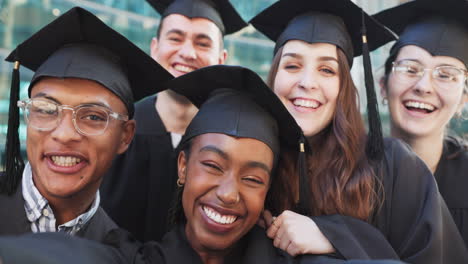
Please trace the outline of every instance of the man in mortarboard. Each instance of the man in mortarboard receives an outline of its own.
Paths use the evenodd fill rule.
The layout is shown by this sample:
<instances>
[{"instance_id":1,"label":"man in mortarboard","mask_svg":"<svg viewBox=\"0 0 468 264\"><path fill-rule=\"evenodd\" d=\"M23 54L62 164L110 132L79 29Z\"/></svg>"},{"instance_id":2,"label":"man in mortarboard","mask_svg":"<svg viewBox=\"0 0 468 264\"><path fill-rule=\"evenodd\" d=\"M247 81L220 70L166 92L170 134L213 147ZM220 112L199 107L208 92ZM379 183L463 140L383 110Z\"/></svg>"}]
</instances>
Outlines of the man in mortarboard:
<instances>
[{"instance_id":1,"label":"man in mortarboard","mask_svg":"<svg viewBox=\"0 0 468 264\"><path fill-rule=\"evenodd\" d=\"M135 119L137 123L135 138L126 153L117 157L108 173L112 177L106 177L101 189L104 208L117 223L131 232L141 241L159 240L166 231L166 220L176 186L175 150L189 123L198 110L184 97L167 89L156 96L147 97L136 105ZM176 77L200 68L225 62L227 54L223 46L223 36L237 31L247 25L227 0L147 0L162 16L156 37L151 41L151 56L172 74Z\"/></svg>"},{"instance_id":2,"label":"man in mortarboard","mask_svg":"<svg viewBox=\"0 0 468 264\"><path fill-rule=\"evenodd\" d=\"M15 63L10 100L9 118L6 151L6 171L0 175L0 235L16 235L24 233L62 232L102 242L109 231L117 227L100 206L99 186L115 155L122 153L128 148L135 132L134 101L154 93L161 84L173 77L150 57L124 37L107 26L92 14L82 8L73 8L23 42L5 60ZM19 101L19 68L21 64L35 72L29 87L29 99ZM19 119L19 108L21 108L27 125L27 155L29 162L24 164L21 156L18 133Z\"/></svg>"}]
</instances>

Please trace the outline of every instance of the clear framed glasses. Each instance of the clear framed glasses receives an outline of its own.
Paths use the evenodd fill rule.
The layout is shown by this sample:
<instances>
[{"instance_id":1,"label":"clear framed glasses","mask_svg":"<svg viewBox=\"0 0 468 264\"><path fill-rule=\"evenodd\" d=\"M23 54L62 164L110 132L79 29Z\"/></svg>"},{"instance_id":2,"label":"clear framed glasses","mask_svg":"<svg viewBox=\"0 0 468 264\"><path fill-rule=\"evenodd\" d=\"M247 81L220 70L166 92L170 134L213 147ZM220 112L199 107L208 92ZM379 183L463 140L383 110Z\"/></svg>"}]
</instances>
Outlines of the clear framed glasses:
<instances>
[{"instance_id":1,"label":"clear framed glasses","mask_svg":"<svg viewBox=\"0 0 468 264\"><path fill-rule=\"evenodd\" d=\"M440 87L446 89L451 90L457 87L463 87L467 85L466 83L468 75L468 72L464 69L459 68L452 66L439 66L432 69L424 68L424 66L418 62L413 60L404 59L404 60L395 61L391 64L393 64L392 70L401 81L403 81L409 85L412 85L419 81L424 75L426 71L432 72L432 77L435 83Z\"/></svg>"},{"instance_id":2,"label":"clear framed glasses","mask_svg":"<svg viewBox=\"0 0 468 264\"><path fill-rule=\"evenodd\" d=\"M30 126L41 131L50 131L56 128L63 118L63 110L69 110L73 112L72 116L72 120L75 128L80 134L90 136L103 134L107 127L111 118L114 119L124 121L128 121L128 116L116 113L105 107L97 105L89 104L78 105L74 107L66 105L60 105L51 101L43 99L28 99L26 100L17 102L17 106L22 109L26 123Z\"/></svg>"}]
</instances>

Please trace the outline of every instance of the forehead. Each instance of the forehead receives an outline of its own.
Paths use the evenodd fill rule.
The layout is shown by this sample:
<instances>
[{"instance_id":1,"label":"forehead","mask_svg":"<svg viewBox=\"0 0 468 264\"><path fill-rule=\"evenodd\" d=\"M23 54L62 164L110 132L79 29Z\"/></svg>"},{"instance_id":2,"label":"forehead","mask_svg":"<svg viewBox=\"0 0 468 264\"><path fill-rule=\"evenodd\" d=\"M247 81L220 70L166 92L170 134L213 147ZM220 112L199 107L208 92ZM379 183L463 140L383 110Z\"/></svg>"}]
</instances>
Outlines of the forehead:
<instances>
[{"instance_id":1,"label":"forehead","mask_svg":"<svg viewBox=\"0 0 468 264\"><path fill-rule=\"evenodd\" d=\"M397 60L408 59L417 60L429 67L440 65L450 65L461 68L466 69L466 67L462 61L456 58L447 56L434 56L425 49L415 45L407 45L402 47L398 53Z\"/></svg>"},{"instance_id":2,"label":"forehead","mask_svg":"<svg viewBox=\"0 0 468 264\"><path fill-rule=\"evenodd\" d=\"M93 102L98 103L102 103L111 107L121 110L125 109L124 103L120 99L118 96L102 85L94 81L76 78L66 78L44 77L35 83L31 90L31 98L45 95L61 102L61 104L74 105Z\"/></svg>"},{"instance_id":3,"label":"forehead","mask_svg":"<svg viewBox=\"0 0 468 264\"><path fill-rule=\"evenodd\" d=\"M325 56L337 58L336 45L327 43L308 43L304 41L300 40L289 40L283 47L283 55L289 53L295 53L299 54L303 56L312 56L314 57Z\"/></svg>"},{"instance_id":4,"label":"forehead","mask_svg":"<svg viewBox=\"0 0 468 264\"><path fill-rule=\"evenodd\" d=\"M197 152L206 146L214 146L234 159L241 160L246 160L262 162L271 166L273 161L273 152L267 144L259 140L251 138L241 138L219 133L205 133L207 134L202 134L193 138L192 145L193 152Z\"/></svg>"},{"instance_id":5,"label":"forehead","mask_svg":"<svg viewBox=\"0 0 468 264\"><path fill-rule=\"evenodd\" d=\"M217 39L221 37L221 31L212 21L205 18L190 18L183 15L177 14L172 14L165 17L162 22L161 27L161 33L163 34L169 31L174 30L178 30L183 32L186 34L195 35L204 34L210 36L213 40Z\"/></svg>"}]
</instances>

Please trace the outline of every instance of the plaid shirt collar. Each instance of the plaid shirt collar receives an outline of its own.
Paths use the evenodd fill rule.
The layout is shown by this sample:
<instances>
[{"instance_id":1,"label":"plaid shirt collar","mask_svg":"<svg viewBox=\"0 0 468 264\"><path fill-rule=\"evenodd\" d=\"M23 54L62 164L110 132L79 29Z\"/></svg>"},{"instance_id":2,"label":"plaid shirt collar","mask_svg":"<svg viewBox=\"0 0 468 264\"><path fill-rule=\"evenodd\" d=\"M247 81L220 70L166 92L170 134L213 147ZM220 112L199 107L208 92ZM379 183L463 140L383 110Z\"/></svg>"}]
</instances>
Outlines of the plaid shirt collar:
<instances>
[{"instance_id":1,"label":"plaid shirt collar","mask_svg":"<svg viewBox=\"0 0 468 264\"><path fill-rule=\"evenodd\" d=\"M93 202L89 210L70 221L61 225L56 228L56 220L52 210L48 202L40 193L34 185L32 178L32 171L29 163L27 163L23 172L22 183L22 192L25 203L24 204L26 215L31 224L31 229L33 233L42 232L63 232L74 235L77 232L89 221L99 208L100 200L99 189L96 194L96 198Z\"/></svg>"}]
</instances>

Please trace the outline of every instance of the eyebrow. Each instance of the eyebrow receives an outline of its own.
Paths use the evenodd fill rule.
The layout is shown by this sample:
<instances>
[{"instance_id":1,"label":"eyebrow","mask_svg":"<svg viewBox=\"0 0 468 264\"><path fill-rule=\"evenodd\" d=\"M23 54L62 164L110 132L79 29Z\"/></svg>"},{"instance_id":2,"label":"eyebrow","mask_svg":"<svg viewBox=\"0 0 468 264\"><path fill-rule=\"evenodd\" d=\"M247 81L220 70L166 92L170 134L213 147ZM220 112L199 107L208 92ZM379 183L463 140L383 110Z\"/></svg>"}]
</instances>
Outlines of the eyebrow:
<instances>
[{"instance_id":1,"label":"eyebrow","mask_svg":"<svg viewBox=\"0 0 468 264\"><path fill-rule=\"evenodd\" d=\"M203 151L213 152L221 156L223 159L228 160L229 160L229 158L228 154L223 151L215 146L211 145L209 145L200 149L199 152L205 152ZM247 162L246 166L250 168L259 168L265 170L270 176L271 172L271 169L265 164L261 162L255 161L251 161Z\"/></svg>"},{"instance_id":2,"label":"eyebrow","mask_svg":"<svg viewBox=\"0 0 468 264\"><path fill-rule=\"evenodd\" d=\"M183 36L187 35L186 34L186 33L179 29L172 29L168 31L167 31L165 35L175 34Z\"/></svg>"},{"instance_id":3,"label":"eyebrow","mask_svg":"<svg viewBox=\"0 0 468 264\"><path fill-rule=\"evenodd\" d=\"M62 103L57 99L45 93L41 92L31 97L34 98L44 98L52 101L58 104L62 105ZM108 110L112 110L110 106L104 103L100 102L86 102L79 105L93 105L100 106L110 109Z\"/></svg>"},{"instance_id":4,"label":"eyebrow","mask_svg":"<svg viewBox=\"0 0 468 264\"><path fill-rule=\"evenodd\" d=\"M223 158L223 159L228 160L229 160L229 158L228 154L223 151L215 146L213 145L209 145L202 147L199 151L199 153L204 152L213 152L217 154Z\"/></svg>"},{"instance_id":5,"label":"eyebrow","mask_svg":"<svg viewBox=\"0 0 468 264\"><path fill-rule=\"evenodd\" d=\"M329 56L322 56L317 58L319 59L317 60L322 61L334 61L338 63L338 62L337 58ZM297 53L286 53L281 56L283 57L290 57L299 59L303 57L303 56Z\"/></svg>"},{"instance_id":6,"label":"eyebrow","mask_svg":"<svg viewBox=\"0 0 468 264\"><path fill-rule=\"evenodd\" d=\"M253 161L251 161L247 163L247 166L251 168L259 168L265 170L270 176L271 172L271 171L269 167L265 164L261 162Z\"/></svg>"},{"instance_id":7,"label":"eyebrow","mask_svg":"<svg viewBox=\"0 0 468 264\"><path fill-rule=\"evenodd\" d=\"M202 33L196 34L196 37L194 37L198 40L205 39L212 41L212 39L209 35Z\"/></svg>"}]
</instances>

